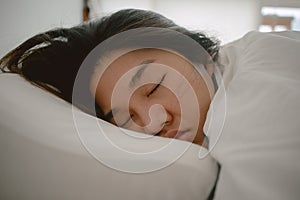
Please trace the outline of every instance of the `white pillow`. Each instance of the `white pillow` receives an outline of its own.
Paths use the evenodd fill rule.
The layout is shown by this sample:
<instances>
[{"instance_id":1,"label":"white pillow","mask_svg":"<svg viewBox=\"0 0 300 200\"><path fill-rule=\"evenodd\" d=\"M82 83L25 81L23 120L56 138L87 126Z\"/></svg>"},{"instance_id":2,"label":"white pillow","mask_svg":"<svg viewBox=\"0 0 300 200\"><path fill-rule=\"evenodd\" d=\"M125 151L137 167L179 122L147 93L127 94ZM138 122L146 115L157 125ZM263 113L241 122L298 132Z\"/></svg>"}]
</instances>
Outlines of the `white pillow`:
<instances>
[{"instance_id":1,"label":"white pillow","mask_svg":"<svg viewBox=\"0 0 300 200\"><path fill-rule=\"evenodd\" d=\"M74 113L70 104L41 89L34 86L17 75L11 74L0 74L0 161L0 199L44 199L60 199L64 200L89 199L170 199L174 200L191 199L206 199L215 184L218 169L215 161L209 155L204 159L198 159L199 150L206 151L194 143L190 147L187 142L157 137L148 139L136 138L123 134L118 128L88 115L74 108ZM143 134L128 132L137 136L144 136ZM105 131L103 135L99 128L98 124ZM185 154L180 156L186 148Z\"/></svg>"},{"instance_id":2,"label":"white pillow","mask_svg":"<svg viewBox=\"0 0 300 200\"><path fill-rule=\"evenodd\" d=\"M217 144L210 146L211 154L221 163L221 169L215 195L215 200L234 199L265 199L280 200L285 199L298 200L300 196L300 70L299 58L300 54L300 32L266 33L251 32L239 40L222 47L220 54L220 61L224 66L224 80L226 93L219 89L214 99L212 106L208 114L205 130L210 140L210 144ZM225 110L225 120L220 117ZM218 137L221 126L223 126L220 137Z\"/></svg>"}]
</instances>

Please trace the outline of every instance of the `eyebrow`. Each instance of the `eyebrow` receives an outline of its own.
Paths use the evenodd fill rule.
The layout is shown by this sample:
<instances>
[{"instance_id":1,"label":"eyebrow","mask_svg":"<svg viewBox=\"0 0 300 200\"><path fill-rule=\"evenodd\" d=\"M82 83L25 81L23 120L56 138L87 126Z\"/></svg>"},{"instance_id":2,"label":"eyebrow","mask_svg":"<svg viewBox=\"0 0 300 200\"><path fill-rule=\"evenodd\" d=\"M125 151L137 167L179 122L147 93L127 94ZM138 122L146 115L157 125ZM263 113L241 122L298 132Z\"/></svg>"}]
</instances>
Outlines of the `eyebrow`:
<instances>
[{"instance_id":1,"label":"eyebrow","mask_svg":"<svg viewBox=\"0 0 300 200\"><path fill-rule=\"evenodd\" d=\"M136 84L141 78L145 69L150 65L147 64L153 63L156 61L153 59L149 59L144 61L143 61L138 65L143 65L133 76L131 79L130 84L129 82L129 87L132 88L136 85ZM117 112L116 111L116 109L112 109L108 111L107 114L104 114L103 118L108 121L110 121L113 117L113 113Z\"/></svg>"},{"instance_id":2,"label":"eyebrow","mask_svg":"<svg viewBox=\"0 0 300 200\"><path fill-rule=\"evenodd\" d=\"M139 65L143 65L133 76L129 84L129 88L133 88L141 78L143 74L143 73L145 70L149 65L151 63L155 62L155 60L153 59L148 59L150 60L146 60L140 63Z\"/></svg>"}]
</instances>

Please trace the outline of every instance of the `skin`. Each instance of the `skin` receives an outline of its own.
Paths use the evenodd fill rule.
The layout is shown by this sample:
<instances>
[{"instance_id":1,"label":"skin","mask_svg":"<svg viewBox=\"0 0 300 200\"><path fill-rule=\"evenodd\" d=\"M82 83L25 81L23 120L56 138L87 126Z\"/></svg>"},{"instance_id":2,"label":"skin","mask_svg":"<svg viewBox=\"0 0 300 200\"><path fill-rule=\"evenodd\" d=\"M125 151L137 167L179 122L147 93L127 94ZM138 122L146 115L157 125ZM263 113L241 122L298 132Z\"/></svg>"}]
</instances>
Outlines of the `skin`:
<instances>
[{"instance_id":1,"label":"skin","mask_svg":"<svg viewBox=\"0 0 300 200\"><path fill-rule=\"evenodd\" d=\"M95 96L97 103L107 115L112 110L112 117L108 120L114 124L128 129L153 135L189 141L197 144L202 145L204 139L203 128L213 93L213 83L211 78L212 70L206 66L204 72L206 79L204 80L191 63L179 55L169 51L158 49L146 49L130 51L116 58L106 69L101 71L95 70L90 86L91 91ZM103 69L103 65L97 67Z\"/></svg>"}]
</instances>

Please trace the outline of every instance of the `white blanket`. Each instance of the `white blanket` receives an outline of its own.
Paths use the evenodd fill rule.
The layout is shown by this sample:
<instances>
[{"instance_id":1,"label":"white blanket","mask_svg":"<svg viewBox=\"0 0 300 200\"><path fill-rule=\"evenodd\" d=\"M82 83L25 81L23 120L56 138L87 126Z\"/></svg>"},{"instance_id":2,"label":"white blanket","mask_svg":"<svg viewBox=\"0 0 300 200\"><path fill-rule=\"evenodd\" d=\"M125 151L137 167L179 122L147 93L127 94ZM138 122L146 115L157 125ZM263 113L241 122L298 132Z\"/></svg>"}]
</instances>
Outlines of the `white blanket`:
<instances>
[{"instance_id":1,"label":"white blanket","mask_svg":"<svg viewBox=\"0 0 300 200\"><path fill-rule=\"evenodd\" d=\"M265 33L251 32L239 40L222 47L220 54L220 66L223 72L225 91L219 90L216 94L208 114L208 118L205 125L205 131L210 140L210 149L213 155L221 164L221 171L215 194L215 200L243 200L264 199L281 200L285 199L296 200L300 199L300 61L300 32ZM225 121L222 117L225 110Z\"/></svg>"}]
</instances>

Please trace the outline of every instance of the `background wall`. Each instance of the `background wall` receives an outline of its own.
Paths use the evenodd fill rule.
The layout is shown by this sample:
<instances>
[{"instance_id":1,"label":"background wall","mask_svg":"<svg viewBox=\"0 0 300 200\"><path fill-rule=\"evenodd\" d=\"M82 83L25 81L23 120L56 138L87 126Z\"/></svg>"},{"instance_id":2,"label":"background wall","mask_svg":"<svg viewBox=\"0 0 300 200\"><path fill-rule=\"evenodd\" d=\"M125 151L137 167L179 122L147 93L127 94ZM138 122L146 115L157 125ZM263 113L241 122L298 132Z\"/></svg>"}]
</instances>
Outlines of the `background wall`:
<instances>
[{"instance_id":1,"label":"background wall","mask_svg":"<svg viewBox=\"0 0 300 200\"><path fill-rule=\"evenodd\" d=\"M223 43L226 43L242 36L250 30L258 30L260 22L260 12L261 6L259 0L208 0L192 0L176 1L176 5L173 0L166 0L162 1L157 1L156 10L164 14L184 26L194 29L205 30L219 37Z\"/></svg>"},{"instance_id":2,"label":"background wall","mask_svg":"<svg viewBox=\"0 0 300 200\"><path fill-rule=\"evenodd\" d=\"M1 0L0 5L0 23L1 27L0 36L0 57L4 56L7 52L25 40L34 35L52 28L65 26L64 27L72 26L81 22L82 16L82 7L83 3L82 0L21 0Z\"/></svg>"},{"instance_id":3,"label":"background wall","mask_svg":"<svg viewBox=\"0 0 300 200\"><path fill-rule=\"evenodd\" d=\"M281 7L289 7L300 8L300 1L298 0L260 0L262 1L262 5L264 6Z\"/></svg>"},{"instance_id":4,"label":"background wall","mask_svg":"<svg viewBox=\"0 0 300 200\"><path fill-rule=\"evenodd\" d=\"M259 30L259 26L261 22L261 10L262 6L292 7L296 8L300 8L300 0L199 0L88 0L94 6L91 10L91 17L100 17L108 13L124 8L133 8L150 9L160 13L172 19L177 23L188 28L199 30L203 30L217 37L225 44L242 36L247 32L253 30ZM82 14L83 0L0 0L0 23L1 27L0 36L0 58L10 50L15 47L26 39L40 32L56 27L69 27L82 22Z\"/></svg>"},{"instance_id":5,"label":"background wall","mask_svg":"<svg viewBox=\"0 0 300 200\"><path fill-rule=\"evenodd\" d=\"M150 9L158 12L170 18L180 25L193 29L199 30L203 30L221 39L222 43L227 43L242 36L247 32L253 30L258 30L261 19L261 0L175 0L177 1L171 0L89 0L97 9L91 11L92 17L96 17L124 8L128 8L132 7L146 9Z\"/></svg>"}]
</instances>

